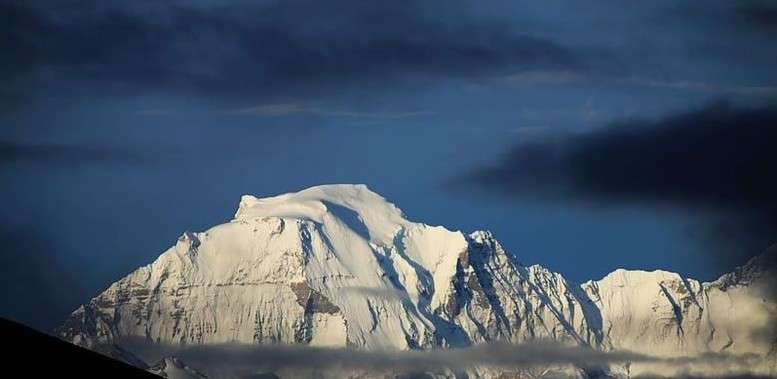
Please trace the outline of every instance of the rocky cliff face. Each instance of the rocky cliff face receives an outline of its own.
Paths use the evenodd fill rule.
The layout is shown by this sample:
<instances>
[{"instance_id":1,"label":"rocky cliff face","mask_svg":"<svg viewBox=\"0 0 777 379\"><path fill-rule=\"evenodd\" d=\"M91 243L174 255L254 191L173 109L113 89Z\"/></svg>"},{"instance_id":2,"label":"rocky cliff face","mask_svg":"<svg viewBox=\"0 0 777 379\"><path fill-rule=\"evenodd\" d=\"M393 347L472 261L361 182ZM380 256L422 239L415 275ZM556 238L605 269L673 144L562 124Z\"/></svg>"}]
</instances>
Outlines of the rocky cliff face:
<instances>
[{"instance_id":1,"label":"rocky cliff face","mask_svg":"<svg viewBox=\"0 0 777 379\"><path fill-rule=\"evenodd\" d=\"M540 266L524 267L487 232L462 233L406 220L399 209L362 185L317 186L299 192L261 199L245 195L233 220L200 233L186 232L152 264L139 268L72 313L58 332L63 339L88 347L115 343L125 337L137 337L158 343L196 345L227 343L265 344L280 343L372 349L425 349L466 346L493 341L521 342L547 339L604 350L624 349L657 356L691 356L709 352L752 353L775 359L775 342L770 327L776 308L769 281L775 276L773 251L708 284L672 273L618 270L600 280L577 284Z\"/></svg>"}]
</instances>

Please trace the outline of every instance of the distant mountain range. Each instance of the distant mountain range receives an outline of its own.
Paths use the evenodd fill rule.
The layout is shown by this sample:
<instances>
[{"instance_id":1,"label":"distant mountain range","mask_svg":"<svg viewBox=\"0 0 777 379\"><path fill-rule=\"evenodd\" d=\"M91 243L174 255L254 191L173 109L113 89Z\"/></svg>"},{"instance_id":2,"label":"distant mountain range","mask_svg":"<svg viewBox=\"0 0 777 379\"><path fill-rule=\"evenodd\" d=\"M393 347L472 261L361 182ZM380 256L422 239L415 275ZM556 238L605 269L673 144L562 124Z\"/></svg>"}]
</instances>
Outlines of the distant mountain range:
<instances>
[{"instance_id":1,"label":"distant mountain range","mask_svg":"<svg viewBox=\"0 0 777 379\"><path fill-rule=\"evenodd\" d=\"M138 346L158 349L285 344L376 352L456 350L493 342L516 344L547 341L608 354L629 351L638 358L607 363L555 362L533 370L477 362L465 370L424 370L424 376L509 377L550 375L575 377L652 375L707 374L713 357L720 364L731 356L730 373L777 374L777 334L774 327L777 304L773 295L777 256L774 248L715 281L704 283L667 271L616 270L599 280L575 283L539 265L525 267L487 231L465 233L408 221L397 207L363 185L325 185L267 198L243 196L233 220L198 233L186 232L156 260L112 284L109 288L73 312L57 332L62 339L144 368ZM302 362L241 368L244 372L281 377L402 376L402 367L377 373L363 367L308 367ZM150 371L172 377L229 377L240 373L214 369L214 361L155 357L162 360ZM585 252L570 252L570 259L586 260Z\"/></svg>"}]
</instances>

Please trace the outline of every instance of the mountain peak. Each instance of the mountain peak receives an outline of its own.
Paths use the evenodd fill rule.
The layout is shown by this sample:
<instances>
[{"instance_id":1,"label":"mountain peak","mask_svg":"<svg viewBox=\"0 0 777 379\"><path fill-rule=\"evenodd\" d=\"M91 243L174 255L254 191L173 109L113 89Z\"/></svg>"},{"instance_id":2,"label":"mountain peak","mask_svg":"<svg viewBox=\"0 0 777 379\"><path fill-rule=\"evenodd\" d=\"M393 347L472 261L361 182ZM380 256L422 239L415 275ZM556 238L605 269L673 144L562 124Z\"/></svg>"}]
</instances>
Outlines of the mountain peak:
<instances>
[{"instance_id":1,"label":"mountain peak","mask_svg":"<svg viewBox=\"0 0 777 379\"><path fill-rule=\"evenodd\" d=\"M64 339L88 347L117 345L129 337L173 346L239 344L301 344L313 346L384 350L410 350L461 347L492 341L522 342L536 340L550 340L600 349L622 349L644 354L681 356L724 351L734 354L764 354L774 350L769 339L753 339L753 333L771 324L775 301L756 289L772 276L766 269L775 251L755 259L717 283L707 284L666 271L617 270L598 281L576 284L541 266L524 267L486 230L468 234L406 220L399 208L363 185L323 185L266 198L244 195L233 220L196 233L186 232L150 265L142 266L72 313L58 333ZM181 362L170 358L155 366L160 373L189 373Z\"/></svg>"},{"instance_id":2,"label":"mountain peak","mask_svg":"<svg viewBox=\"0 0 777 379\"><path fill-rule=\"evenodd\" d=\"M339 220L357 231L361 230L367 233L373 242L390 242L397 230L408 223L401 210L380 195L372 191L365 184L332 184L311 187L300 191L261 198L250 195L243 195L234 218L240 220L274 217L289 219L302 219L324 224Z\"/></svg>"}]
</instances>

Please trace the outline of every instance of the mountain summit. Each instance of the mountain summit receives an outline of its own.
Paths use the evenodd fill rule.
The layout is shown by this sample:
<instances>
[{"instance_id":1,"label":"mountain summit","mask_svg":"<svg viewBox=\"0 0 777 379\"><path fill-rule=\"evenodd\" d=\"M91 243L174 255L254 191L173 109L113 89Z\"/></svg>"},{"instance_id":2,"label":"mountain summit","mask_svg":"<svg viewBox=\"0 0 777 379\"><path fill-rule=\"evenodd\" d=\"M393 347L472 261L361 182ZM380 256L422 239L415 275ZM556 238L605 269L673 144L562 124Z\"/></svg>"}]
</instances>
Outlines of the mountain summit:
<instances>
[{"instance_id":1,"label":"mountain summit","mask_svg":"<svg viewBox=\"0 0 777 379\"><path fill-rule=\"evenodd\" d=\"M757 264L770 258L751 261L758 269L746 267L706 284L670 272L617 270L600 280L576 284L538 265L524 267L486 230L469 234L408 221L397 207L363 185L326 185L266 198L243 195L233 220L198 233L186 232L156 260L112 284L107 290L73 312L58 332L62 338L85 347L120 345L122 340L132 338L175 346L204 346L226 344L296 344L369 350L424 350L459 347L497 341L514 343L547 340L604 351L626 350L658 357L696 356L707 353L755 354L773 362L777 353L774 335L754 337L756 331L770 330L775 303L758 284L774 277L774 267ZM494 371L477 371L474 375L488 377Z\"/></svg>"}]
</instances>

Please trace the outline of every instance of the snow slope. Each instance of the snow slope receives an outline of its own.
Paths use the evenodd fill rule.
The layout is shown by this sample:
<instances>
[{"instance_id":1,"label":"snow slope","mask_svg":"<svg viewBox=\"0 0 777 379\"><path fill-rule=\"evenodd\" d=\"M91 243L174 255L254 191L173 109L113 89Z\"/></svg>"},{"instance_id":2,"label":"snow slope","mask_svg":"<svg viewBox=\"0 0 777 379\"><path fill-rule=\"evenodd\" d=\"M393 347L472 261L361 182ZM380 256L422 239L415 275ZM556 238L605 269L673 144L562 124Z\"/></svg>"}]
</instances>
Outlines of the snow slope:
<instances>
[{"instance_id":1,"label":"snow slope","mask_svg":"<svg viewBox=\"0 0 777 379\"><path fill-rule=\"evenodd\" d=\"M709 352L753 353L774 358L777 350L774 338L753 338L753 331L767 329L776 308L774 299L765 295L766 281L774 277L774 250L712 283L703 283L671 273L618 270L600 280L577 284L540 266L524 267L502 247L489 232L479 231L470 234L408 221L398 208L363 185L326 185L267 198L243 196L233 220L199 233L186 232L153 263L136 270L72 313L59 331L60 337L88 348L113 343L125 337L136 337L169 344L290 343L370 349L424 349L462 346L491 341L518 342L549 339L607 350L625 349L658 356L693 355Z\"/></svg>"},{"instance_id":2,"label":"snow slope","mask_svg":"<svg viewBox=\"0 0 777 379\"><path fill-rule=\"evenodd\" d=\"M167 379L207 379L207 377L185 364L176 357L165 357L153 366L148 369L147 371Z\"/></svg>"}]
</instances>

